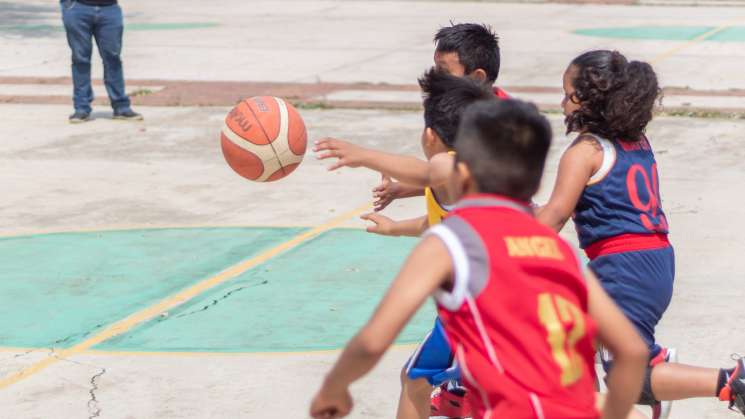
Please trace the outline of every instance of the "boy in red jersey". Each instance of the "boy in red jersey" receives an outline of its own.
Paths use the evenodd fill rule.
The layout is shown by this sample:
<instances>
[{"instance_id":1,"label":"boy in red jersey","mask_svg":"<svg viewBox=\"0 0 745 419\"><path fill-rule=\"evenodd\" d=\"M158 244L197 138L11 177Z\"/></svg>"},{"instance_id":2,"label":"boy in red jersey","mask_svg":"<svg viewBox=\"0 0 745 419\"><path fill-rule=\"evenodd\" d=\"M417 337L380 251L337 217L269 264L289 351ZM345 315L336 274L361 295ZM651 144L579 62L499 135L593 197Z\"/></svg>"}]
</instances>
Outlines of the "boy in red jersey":
<instances>
[{"instance_id":1,"label":"boy in red jersey","mask_svg":"<svg viewBox=\"0 0 745 419\"><path fill-rule=\"evenodd\" d=\"M456 164L450 185L466 195L441 225L432 229L414 250L370 320L348 344L312 402L310 413L315 418L334 418L346 416L353 406L348 386L372 369L411 317L430 295L434 295L451 346L455 349L476 418L545 419L602 417L595 404L593 341L597 338L615 357L614 367L608 378L609 391L602 412L603 419L626 419L640 392L648 351L633 327L602 290L591 273L584 279L577 254L557 234L534 220L528 203L538 188L551 139L550 125L534 106L517 101L486 100L472 105L463 114L456 144Z\"/></svg>"},{"instance_id":2,"label":"boy in red jersey","mask_svg":"<svg viewBox=\"0 0 745 419\"><path fill-rule=\"evenodd\" d=\"M638 61L629 61L617 51L597 50L577 56L565 71L563 81L565 97L562 103L568 132L577 132L578 136L561 158L556 184L549 202L537 211L538 220L559 232L570 217L574 220L580 244L591 260L588 266L599 279L605 290L633 324L650 349L650 359L640 403L652 406L654 418L666 418L670 413L670 401L696 397L716 397L745 414L745 364L741 358L732 369L703 368L675 363L675 351L659 346L655 339L655 327L669 305L672 295L675 270L674 250L668 239L669 226L662 207L657 165L651 144L644 132L651 119L660 90L655 72L649 64ZM604 356L604 367L609 368L613 360Z\"/></svg>"},{"instance_id":3,"label":"boy in red jersey","mask_svg":"<svg viewBox=\"0 0 745 419\"><path fill-rule=\"evenodd\" d=\"M421 139L422 150L429 161L425 162L413 157L402 156L364 148L336 140L321 140L315 149L324 151L318 158L335 158L339 159L332 168L344 166L365 167L396 178L415 182L419 169L416 164L422 163L425 180L425 200L428 214L414 219L395 221L378 214L366 214L361 218L371 220L376 224L369 227L367 232L395 236L420 236L427 228L439 223L449 210L459 192L450 190L448 180L454 166L452 153L461 115L467 106L476 102L493 98L492 94L481 84L467 78L454 76L433 68L426 72L419 80L423 95L424 123ZM454 354L447 342L441 323L437 319L431 332L424 337L420 345L403 368L401 376L401 392L396 419L423 419L432 415L457 418L470 416L470 411L464 397L465 391L458 381L460 377L459 370L454 363ZM433 387L440 387L433 394Z\"/></svg>"}]
</instances>

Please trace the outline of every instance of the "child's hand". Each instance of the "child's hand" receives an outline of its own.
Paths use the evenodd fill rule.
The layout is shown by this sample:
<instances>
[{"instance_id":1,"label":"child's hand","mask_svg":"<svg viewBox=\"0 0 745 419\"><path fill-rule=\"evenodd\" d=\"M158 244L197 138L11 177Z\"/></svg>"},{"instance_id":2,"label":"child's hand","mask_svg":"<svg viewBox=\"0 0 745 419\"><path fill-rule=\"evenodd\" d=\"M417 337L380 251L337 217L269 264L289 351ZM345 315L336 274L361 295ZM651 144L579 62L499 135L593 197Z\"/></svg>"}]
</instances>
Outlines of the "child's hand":
<instances>
[{"instance_id":1,"label":"child's hand","mask_svg":"<svg viewBox=\"0 0 745 419\"><path fill-rule=\"evenodd\" d=\"M361 216L360 218L364 220L373 222L375 225L367 227L366 232L373 233L383 235L390 236L394 235L393 228L396 222L391 219L382 215L375 213L369 213Z\"/></svg>"},{"instance_id":2,"label":"child's hand","mask_svg":"<svg viewBox=\"0 0 745 419\"><path fill-rule=\"evenodd\" d=\"M310 414L312 418L319 419L331 419L340 418L348 415L352 409L353 403L350 395L348 389L345 389L340 392L331 390L324 384L311 403Z\"/></svg>"},{"instance_id":3,"label":"child's hand","mask_svg":"<svg viewBox=\"0 0 745 419\"><path fill-rule=\"evenodd\" d=\"M399 198L398 194L400 189L398 182L393 181L387 176L383 175L381 184L376 187L372 190L374 199L374 211L378 212L384 209L395 199Z\"/></svg>"},{"instance_id":4,"label":"child's hand","mask_svg":"<svg viewBox=\"0 0 745 419\"><path fill-rule=\"evenodd\" d=\"M366 149L345 141L332 138L324 138L316 142L313 151L320 154L316 157L320 160L331 158L338 158L337 162L329 167L329 172L346 166L354 168L361 166L366 156Z\"/></svg>"}]
</instances>

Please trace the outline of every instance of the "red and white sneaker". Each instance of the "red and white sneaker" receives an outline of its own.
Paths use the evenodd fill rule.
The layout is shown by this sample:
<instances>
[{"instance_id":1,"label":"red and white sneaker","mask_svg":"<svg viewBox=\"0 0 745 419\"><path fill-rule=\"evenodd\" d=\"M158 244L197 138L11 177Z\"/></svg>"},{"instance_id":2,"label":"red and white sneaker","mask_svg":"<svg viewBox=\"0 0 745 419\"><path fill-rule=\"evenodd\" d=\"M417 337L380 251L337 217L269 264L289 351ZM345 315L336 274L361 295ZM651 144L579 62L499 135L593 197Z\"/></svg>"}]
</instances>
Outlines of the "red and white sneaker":
<instances>
[{"instance_id":1,"label":"red and white sneaker","mask_svg":"<svg viewBox=\"0 0 745 419\"><path fill-rule=\"evenodd\" d=\"M651 360L649 365L653 367L663 362L670 363L678 363L678 351L674 348L662 348L659 354ZM672 408L672 401L662 401L652 405L652 419L668 419Z\"/></svg>"},{"instance_id":2,"label":"red and white sneaker","mask_svg":"<svg viewBox=\"0 0 745 419\"><path fill-rule=\"evenodd\" d=\"M431 398L431 410L430 417L441 419L461 419L471 417L472 414L470 405L465 397L466 393L465 388L452 382L448 382L435 389Z\"/></svg>"},{"instance_id":3,"label":"red and white sneaker","mask_svg":"<svg viewBox=\"0 0 745 419\"><path fill-rule=\"evenodd\" d=\"M729 376L725 385L719 393L719 398L720 400L729 402L729 408L734 411L738 412L745 415L745 365L742 357L737 357L737 361L736 366L732 374Z\"/></svg>"}]
</instances>

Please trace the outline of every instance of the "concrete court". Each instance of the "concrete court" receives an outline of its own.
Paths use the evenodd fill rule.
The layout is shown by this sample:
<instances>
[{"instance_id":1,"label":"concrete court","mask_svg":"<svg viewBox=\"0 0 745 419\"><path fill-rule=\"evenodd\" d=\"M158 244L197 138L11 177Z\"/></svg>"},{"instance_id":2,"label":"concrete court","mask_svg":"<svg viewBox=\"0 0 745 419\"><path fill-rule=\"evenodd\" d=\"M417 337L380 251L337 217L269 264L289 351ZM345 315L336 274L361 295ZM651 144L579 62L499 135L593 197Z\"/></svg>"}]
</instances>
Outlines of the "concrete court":
<instances>
[{"instance_id":1,"label":"concrete court","mask_svg":"<svg viewBox=\"0 0 745 419\"><path fill-rule=\"evenodd\" d=\"M252 1L250 6L239 0L223 0L218 4L194 0L180 0L177 8L169 1L130 0L123 3L127 24L140 25L125 34L125 69L128 79L239 80L293 82L381 82L411 84L431 58L433 29L450 21L482 21L491 24L501 37L503 64L500 83L507 86L560 86L562 72L571 58L587 49L615 47L635 58L654 60L664 85L719 90L745 87L745 74L741 71L745 50L730 42L701 42L669 56L668 52L683 42L676 41L612 39L578 35L572 31L602 28L647 26L678 27L702 26L712 28L745 26L745 7L639 7L594 5L463 2L329 1ZM46 0L26 0L8 3L14 8L0 19L5 48L0 49L0 76L68 76L69 62L63 34L52 28L61 24L57 5ZM208 26L175 30L142 30L142 25L189 23Z\"/></svg>"},{"instance_id":2,"label":"concrete court","mask_svg":"<svg viewBox=\"0 0 745 419\"><path fill-rule=\"evenodd\" d=\"M226 108L147 108L148 120L142 124L126 124L100 119L85 126L71 126L53 115L65 111L61 106L36 107L3 105L0 110L13 121L0 127L4 139L0 176L13 181L4 184L4 204L0 214L7 234L156 226L315 225L366 200L378 177L364 170L347 170L331 175L310 154L295 174L276 185L257 185L244 182L225 167L214 138ZM84 352L0 391L1 417L56 418L83 417L101 408L101 417L123 418L258 417L278 418L303 417L310 394L337 353L321 352L289 354L182 351L178 352L98 350ZM739 255L745 243L739 233L745 226L731 195L742 174L743 151L736 145L745 122L662 117L653 124L650 134L656 145L662 179L662 190L678 254L678 280L674 301L659 331L660 339L680 348L684 361L705 365L727 364L729 353L743 350L745 336L740 333L737 301L744 296L740 286L745 266ZM415 154L420 115L387 111L302 111L312 138L333 134L352 138L366 145ZM354 389L359 404L354 417L390 418L397 391L397 371L412 349L406 346L391 350L384 363ZM714 401L679 401L673 417L686 419L736 417ZM47 349L1 351L5 375L48 356ZM557 135L540 201L547 195L560 151L566 144L558 117L552 117ZM416 199L396 203L388 213L398 217L417 215L422 206ZM238 329L250 330L250 318L230 320ZM39 116L51 122L41 127L32 123ZM93 379L97 403L89 404ZM695 140L697 153L691 153L689 144ZM167 134L174 125L180 126L176 134Z\"/></svg>"},{"instance_id":3,"label":"concrete court","mask_svg":"<svg viewBox=\"0 0 745 419\"><path fill-rule=\"evenodd\" d=\"M190 0L177 10L168 2L136 1L124 3L129 23L218 22L217 26L178 30L128 31L125 43L125 68L130 79L383 82L408 84L431 62L431 30L449 19L489 21L502 34L504 65L501 80L505 85L557 86L565 63L580 50L610 45L659 62L655 65L666 85L720 90L745 87L741 70L743 44L731 43L604 39L571 34L567 28L643 25L724 25L745 17L742 8L696 8L397 2L270 2L222 2L221 8ZM278 184L263 185L244 182L226 167L217 147L217 133L228 108L139 108L147 117L145 123L123 124L108 120L104 111L89 125L67 126L65 105L0 105L0 153L3 202L0 209L2 234L20 236L48 232L78 232L137 228L227 226L304 227L320 224L367 201L377 175L357 169L328 174L309 154L297 173ZM196 350L137 350L105 345L67 358L24 380L0 391L0 418L215 418L219 417L304 418L308 400L337 352L224 351L223 341L252 328L251 318L219 318L232 334L221 334L212 348L204 335L196 337ZM676 295L659 331L660 340L681 350L683 361L704 365L727 365L730 352L744 352L745 337L738 329L744 264L740 254L745 245L735 192L743 178L742 121L707 119L659 118L649 130L658 155L665 208L672 226L678 264ZM417 154L421 115L408 112L335 110L301 110L312 139L333 134L392 151ZM67 76L67 51L59 31L19 31L2 34L0 76ZM398 389L398 370L412 350L404 345L392 349L380 366L354 389L358 407L353 417L391 418ZM0 349L0 378L54 356L44 345ZM59 12L47 2L26 0L11 24L56 25ZM737 418L715 401L677 402L672 418ZM552 116L557 137L539 202L547 198L560 151L566 144L558 117ZM423 206L415 199L394 204L387 213L396 217L419 215ZM242 313L237 301L247 298L243 292L220 303ZM92 310L79 321L101 320L101 311ZM148 336L139 327L124 338ZM3 321L3 329L16 334L12 321ZM328 249L332 261L318 260L333 267L334 248ZM361 223L351 220L341 227L361 227ZM49 345L64 349L66 341ZM293 26L293 32L274 30ZM380 295L369 295L370 305ZM383 286L387 278L374 278Z\"/></svg>"}]
</instances>

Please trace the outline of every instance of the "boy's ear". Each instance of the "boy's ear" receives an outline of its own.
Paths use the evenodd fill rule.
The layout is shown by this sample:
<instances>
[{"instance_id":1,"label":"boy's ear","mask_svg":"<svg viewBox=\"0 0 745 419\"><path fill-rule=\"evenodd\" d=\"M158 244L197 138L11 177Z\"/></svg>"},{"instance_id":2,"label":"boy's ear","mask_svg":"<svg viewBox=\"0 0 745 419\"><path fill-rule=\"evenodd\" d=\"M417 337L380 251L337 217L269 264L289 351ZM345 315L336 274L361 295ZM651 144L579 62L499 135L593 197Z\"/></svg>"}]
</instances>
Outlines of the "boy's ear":
<instances>
[{"instance_id":1,"label":"boy's ear","mask_svg":"<svg viewBox=\"0 0 745 419\"><path fill-rule=\"evenodd\" d=\"M467 165L463 162L457 162L455 168L459 178L464 182L471 179L471 175L470 170Z\"/></svg>"},{"instance_id":2,"label":"boy's ear","mask_svg":"<svg viewBox=\"0 0 745 419\"><path fill-rule=\"evenodd\" d=\"M427 144L427 145L432 146L437 143L440 139L439 135L430 127L426 127L425 132L425 140Z\"/></svg>"},{"instance_id":3,"label":"boy's ear","mask_svg":"<svg viewBox=\"0 0 745 419\"><path fill-rule=\"evenodd\" d=\"M456 162L455 167L455 175L450 179L458 184L453 186L453 190L459 192L461 196L464 194L474 191L474 182L470 170L467 165L463 162Z\"/></svg>"},{"instance_id":4,"label":"boy's ear","mask_svg":"<svg viewBox=\"0 0 745 419\"><path fill-rule=\"evenodd\" d=\"M486 71L480 68L478 68L472 72L468 75L468 77L480 83L486 83L487 77Z\"/></svg>"}]
</instances>

